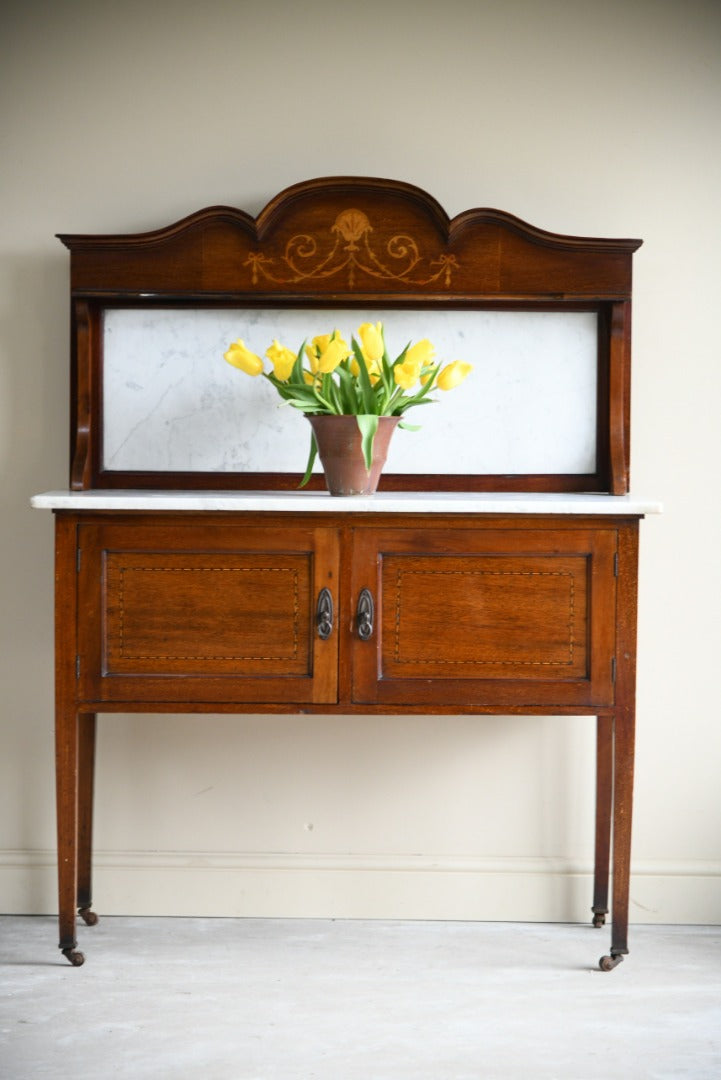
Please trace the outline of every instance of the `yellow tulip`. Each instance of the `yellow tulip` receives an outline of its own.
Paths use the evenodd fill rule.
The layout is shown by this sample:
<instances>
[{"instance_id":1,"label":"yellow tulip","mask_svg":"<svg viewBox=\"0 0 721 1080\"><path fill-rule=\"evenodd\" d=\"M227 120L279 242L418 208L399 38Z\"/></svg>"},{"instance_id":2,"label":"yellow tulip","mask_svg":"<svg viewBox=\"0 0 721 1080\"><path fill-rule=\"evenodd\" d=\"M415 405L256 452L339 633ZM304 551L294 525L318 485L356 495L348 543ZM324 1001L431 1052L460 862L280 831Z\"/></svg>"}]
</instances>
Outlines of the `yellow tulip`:
<instances>
[{"instance_id":1,"label":"yellow tulip","mask_svg":"<svg viewBox=\"0 0 721 1080\"><path fill-rule=\"evenodd\" d=\"M409 358L407 353L405 360L401 363L394 366L394 379L396 384L405 390L409 390L415 385L419 378L421 373L421 363Z\"/></svg>"},{"instance_id":2,"label":"yellow tulip","mask_svg":"<svg viewBox=\"0 0 721 1080\"><path fill-rule=\"evenodd\" d=\"M380 361L384 353L384 346L382 332L382 322L374 324L370 323L365 323L360 326L358 330L358 336L360 340L363 354L366 359L369 370Z\"/></svg>"},{"instance_id":3,"label":"yellow tulip","mask_svg":"<svg viewBox=\"0 0 721 1080\"><path fill-rule=\"evenodd\" d=\"M312 374L315 375L318 371L318 354L316 348L311 344L305 346L305 352L309 362Z\"/></svg>"},{"instance_id":4,"label":"yellow tulip","mask_svg":"<svg viewBox=\"0 0 721 1080\"><path fill-rule=\"evenodd\" d=\"M306 345L305 350L313 374L326 374L332 372L338 365L343 360L351 353L347 344L335 329L332 334L319 335L313 338L311 345Z\"/></svg>"},{"instance_id":5,"label":"yellow tulip","mask_svg":"<svg viewBox=\"0 0 721 1080\"><path fill-rule=\"evenodd\" d=\"M236 342L232 343L228 350L224 354L224 358L228 363L237 368L252 376L256 376L261 374L263 370L263 362L261 358L246 348L242 339L238 339Z\"/></svg>"},{"instance_id":6,"label":"yellow tulip","mask_svg":"<svg viewBox=\"0 0 721 1080\"><path fill-rule=\"evenodd\" d=\"M423 339L410 347L406 353L405 362L411 362L418 365L419 369L427 366L431 364L435 355L435 349L431 342L427 339Z\"/></svg>"},{"instance_id":7,"label":"yellow tulip","mask_svg":"<svg viewBox=\"0 0 721 1080\"><path fill-rule=\"evenodd\" d=\"M342 338L338 337L334 337L327 345L318 358L318 371L323 374L329 373L335 370L339 363L348 357L349 353L349 348Z\"/></svg>"},{"instance_id":8,"label":"yellow tulip","mask_svg":"<svg viewBox=\"0 0 721 1080\"><path fill-rule=\"evenodd\" d=\"M371 384L374 385L381 377L381 373L377 363L369 361L363 352L366 369L368 373ZM350 359L350 372L357 379L360 373L360 367L356 358L353 354Z\"/></svg>"},{"instance_id":9,"label":"yellow tulip","mask_svg":"<svg viewBox=\"0 0 721 1080\"><path fill-rule=\"evenodd\" d=\"M287 348L279 344L276 338L266 351L265 356L273 363L274 374L279 381L285 382L289 379L297 358L295 354Z\"/></svg>"},{"instance_id":10,"label":"yellow tulip","mask_svg":"<svg viewBox=\"0 0 721 1080\"><path fill-rule=\"evenodd\" d=\"M437 386L442 390L446 391L456 387L466 378L472 369L472 365L461 361L454 361L446 366L440 373L437 380Z\"/></svg>"},{"instance_id":11,"label":"yellow tulip","mask_svg":"<svg viewBox=\"0 0 721 1080\"><path fill-rule=\"evenodd\" d=\"M338 342L342 346L345 351L346 356L350 356L352 354L352 350L348 344L341 336L337 331L334 331L334 341Z\"/></svg>"},{"instance_id":12,"label":"yellow tulip","mask_svg":"<svg viewBox=\"0 0 721 1080\"><path fill-rule=\"evenodd\" d=\"M312 339L312 345L307 348L315 348L317 351L317 356L323 353L331 340L332 334L325 334L317 336Z\"/></svg>"}]
</instances>

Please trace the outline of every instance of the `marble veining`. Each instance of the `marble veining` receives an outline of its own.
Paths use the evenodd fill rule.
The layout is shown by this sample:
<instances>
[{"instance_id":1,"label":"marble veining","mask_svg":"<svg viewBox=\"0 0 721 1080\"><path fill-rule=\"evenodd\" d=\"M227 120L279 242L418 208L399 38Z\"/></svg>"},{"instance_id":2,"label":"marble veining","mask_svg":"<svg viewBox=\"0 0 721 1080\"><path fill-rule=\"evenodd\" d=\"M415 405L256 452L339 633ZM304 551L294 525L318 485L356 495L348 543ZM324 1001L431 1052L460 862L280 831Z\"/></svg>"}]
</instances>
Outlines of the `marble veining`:
<instances>
[{"instance_id":1,"label":"marble veining","mask_svg":"<svg viewBox=\"0 0 721 1080\"><path fill-rule=\"evenodd\" d=\"M361 322L383 320L390 354L396 356L408 341L429 337L441 361L464 359L474 364L474 372L459 390L435 393L437 404L412 410L408 422L422 425L421 432L396 432L385 470L398 473L583 473L595 471L597 317L591 312L420 311L253 309L176 309L149 307L106 310L104 318L103 467L108 470L295 472L304 469L310 432L304 416L281 402L266 380L251 378L225 364L222 353L238 337L261 356L274 337L295 351L304 339L337 327L348 341Z\"/></svg>"}]
</instances>

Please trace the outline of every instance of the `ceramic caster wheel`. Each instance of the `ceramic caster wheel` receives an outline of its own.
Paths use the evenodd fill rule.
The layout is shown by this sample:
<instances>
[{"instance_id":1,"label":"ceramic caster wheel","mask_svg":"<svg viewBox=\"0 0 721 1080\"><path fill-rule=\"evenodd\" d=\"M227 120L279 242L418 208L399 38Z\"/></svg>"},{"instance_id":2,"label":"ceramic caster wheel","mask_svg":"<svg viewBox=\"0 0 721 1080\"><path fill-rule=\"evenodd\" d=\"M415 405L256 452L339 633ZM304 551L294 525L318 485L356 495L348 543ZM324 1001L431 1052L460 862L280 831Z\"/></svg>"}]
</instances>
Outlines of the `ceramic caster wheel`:
<instances>
[{"instance_id":1,"label":"ceramic caster wheel","mask_svg":"<svg viewBox=\"0 0 721 1080\"><path fill-rule=\"evenodd\" d=\"M600 928L604 926L606 921L604 913L595 913L593 917L592 924L594 928Z\"/></svg>"},{"instance_id":2,"label":"ceramic caster wheel","mask_svg":"<svg viewBox=\"0 0 721 1080\"><path fill-rule=\"evenodd\" d=\"M97 924L99 920L97 915L91 908L80 908L78 914L87 926L93 926Z\"/></svg>"}]
</instances>

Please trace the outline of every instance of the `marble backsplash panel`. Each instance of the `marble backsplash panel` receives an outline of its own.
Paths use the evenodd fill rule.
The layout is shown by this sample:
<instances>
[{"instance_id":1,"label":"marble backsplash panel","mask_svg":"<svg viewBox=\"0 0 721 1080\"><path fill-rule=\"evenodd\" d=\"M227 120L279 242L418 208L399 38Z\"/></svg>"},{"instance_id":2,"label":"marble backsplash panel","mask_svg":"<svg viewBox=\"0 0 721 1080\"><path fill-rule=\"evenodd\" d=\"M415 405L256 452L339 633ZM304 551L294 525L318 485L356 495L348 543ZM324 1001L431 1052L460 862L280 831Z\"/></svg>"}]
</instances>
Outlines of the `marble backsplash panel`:
<instances>
[{"instance_id":1,"label":"marble backsplash panel","mask_svg":"<svg viewBox=\"0 0 721 1080\"><path fill-rule=\"evenodd\" d=\"M184 309L150 307L107 309L104 318L104 426L103 463L106 470L298 472L305 468L310 428L301 413L283 404L265 379L251 378L226 364L222 353L238 338L261 356L275 337L296 352L302 341L337 327L347 341L363 321L383 321L389 353L394 358L408 342L430 337L442 362L462 359L475 365L472 374L456 391L434 393L437 403L410 411L408 421L423 425L420 432L398 431L393 441L385 471L401 473L587 473L595 470L597 322L595 313L436 310Z\"/></svg>"}]
</instances>

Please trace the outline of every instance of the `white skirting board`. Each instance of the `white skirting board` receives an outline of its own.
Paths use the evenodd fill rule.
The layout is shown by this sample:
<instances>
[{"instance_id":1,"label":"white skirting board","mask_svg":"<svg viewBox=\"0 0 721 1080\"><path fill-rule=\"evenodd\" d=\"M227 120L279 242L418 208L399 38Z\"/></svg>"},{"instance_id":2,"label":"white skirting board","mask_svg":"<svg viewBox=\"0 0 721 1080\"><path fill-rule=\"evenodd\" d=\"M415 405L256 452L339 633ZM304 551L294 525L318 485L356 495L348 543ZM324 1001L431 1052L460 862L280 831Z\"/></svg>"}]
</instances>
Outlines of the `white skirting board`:
<instances>
[{"instance_id":1,"label":"white skirting board","mask_svg":"<svg viewBox=\"0 0 721 1080\"><path fill-rule=\"evenodd\" d=\"M114 851L94 855L94 906L100 915L231 917L350 918L548 922L589 922L592 896L592 866L567 860L536 858L481 858L458 856L368 856ZM672 861L656 860L634 863L631 885L630 921L653 924L721 924L721 862L696 860ZM52 914L57 910L55 856L53 851L0 851L0 914Z\"/></svg>"}]
</instances>

